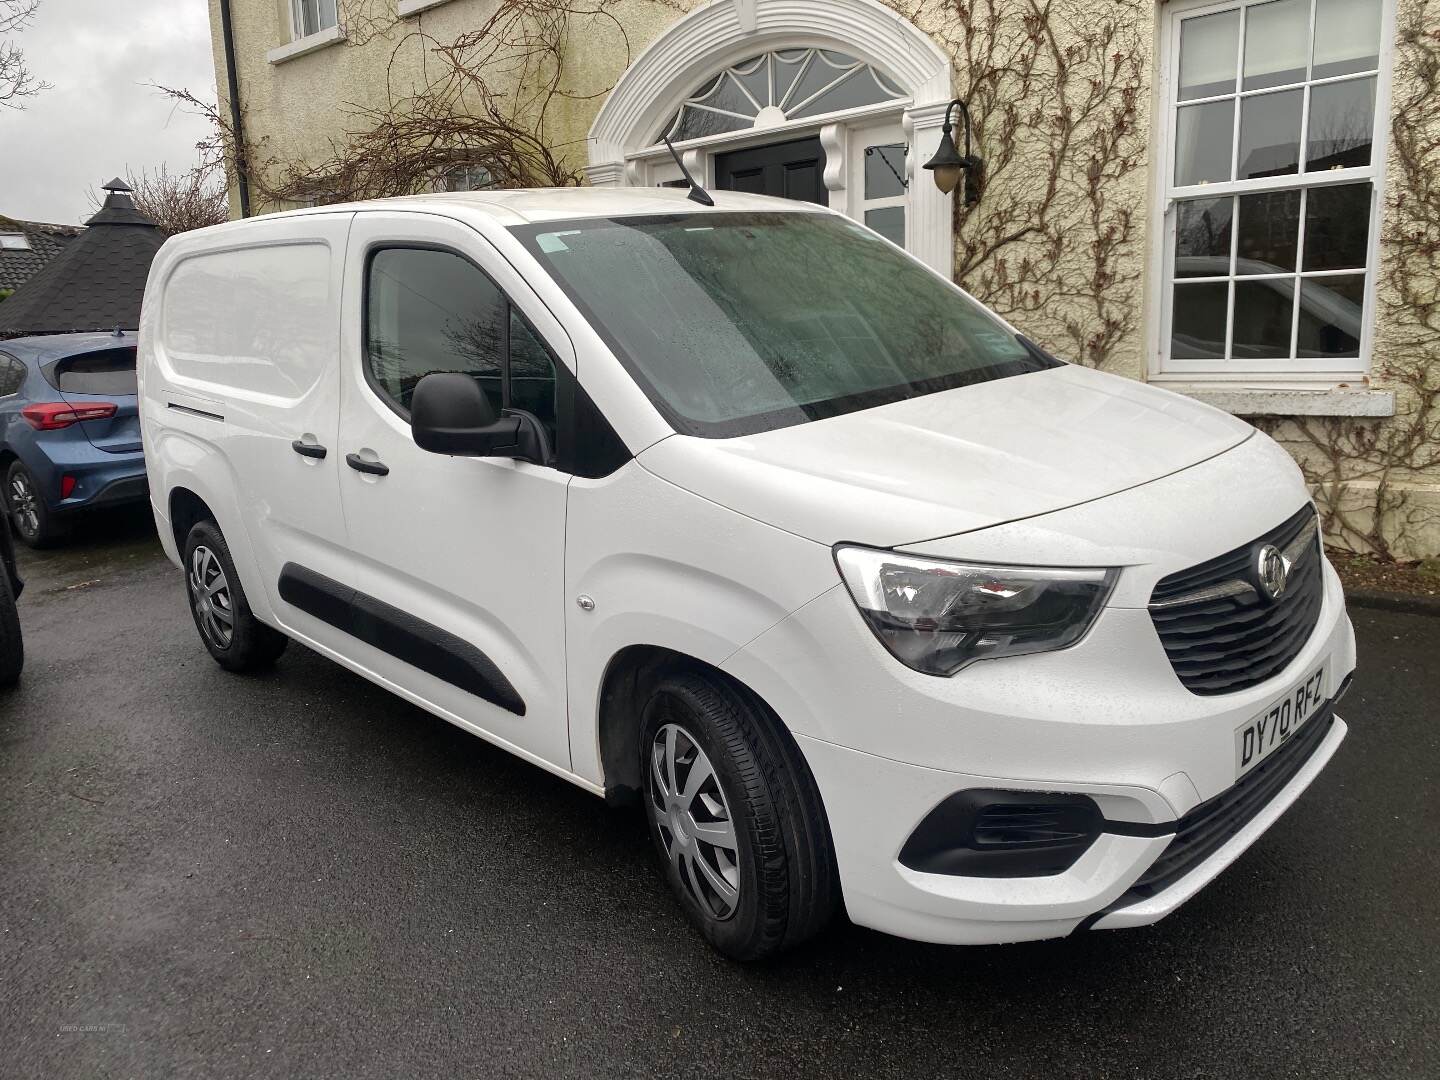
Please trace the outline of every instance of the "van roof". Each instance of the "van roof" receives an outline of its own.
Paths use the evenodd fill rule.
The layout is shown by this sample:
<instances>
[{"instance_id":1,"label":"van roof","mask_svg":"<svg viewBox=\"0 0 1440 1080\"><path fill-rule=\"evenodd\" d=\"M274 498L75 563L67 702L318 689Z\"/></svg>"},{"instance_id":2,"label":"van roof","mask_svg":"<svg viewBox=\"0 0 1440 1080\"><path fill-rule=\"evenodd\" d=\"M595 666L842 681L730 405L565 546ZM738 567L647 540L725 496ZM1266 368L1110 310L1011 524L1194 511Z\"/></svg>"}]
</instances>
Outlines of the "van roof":
<instances>
[{"instance_id":1,"label":"van roof","mask_svg":"<svg viewBox=\"0 0 1440 1080\"><path fill-rule=\"evenodd\" d=\"M502 189L404 196L307 208L266 217L302 216L325 213L399 209L450 214L460 211L480 211L504 226L592 217L597 218L658 214L723 212L727 211L828 212L824 206L792 200L728 191L711 191L715 207L707 207L688 199L686 188L638 187L558 187L534 189Z\"/></svg>"}]
</instances>

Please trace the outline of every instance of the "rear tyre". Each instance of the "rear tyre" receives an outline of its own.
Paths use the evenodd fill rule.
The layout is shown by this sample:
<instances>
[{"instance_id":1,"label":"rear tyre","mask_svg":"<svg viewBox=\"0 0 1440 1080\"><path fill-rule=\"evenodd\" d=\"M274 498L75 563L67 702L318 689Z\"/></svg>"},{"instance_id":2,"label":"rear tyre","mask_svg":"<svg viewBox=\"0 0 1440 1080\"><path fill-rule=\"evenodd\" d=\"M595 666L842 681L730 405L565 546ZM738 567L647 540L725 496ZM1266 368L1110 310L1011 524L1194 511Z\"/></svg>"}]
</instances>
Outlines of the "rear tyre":
<instances>
[{"instance_id":1,"label":"rear tyre","mask_svg":"<svg viewBox=\"0 0 1440 1080\"><path fill-rule=\"evenodd\" d=\"M289 641L283 634L257 620L251 611L223 535L213 521L205 520L195 524L188 534L184 549L186 583L192 616L203 643L217 663L232 672L249 672L271 667L285 649Z\"/></svg>"},{"instance_id":2,"label":"rear tyre","mask_svg":"<svg viewBox=\"0 0 1440 1080\"><path fill-rule=\"evenodd\" d=\"M21 461L15 459L6 472L4 492L6 512L17 536L28 546L38 549L52 546L64 538L68 531L67 527L49 508L34 477Z\"/></svg>"},{"instance_id":3,"label":"rear tyre","mask_svg":"<svg viewBox=\"0 0 1440 1080\"><path fill-rule=\"evenodd\" d=\"M765 710L722 679L692 672L667 678L658 685L643 709L640 765L645 779L645 809L652 839L665 865L667 879L690 920L716 950L738 961L756 961L785 950L820 932L834 915L840 895L830 839L817 789L799 750Z\"/></svg>"},{"instance_id":4,"label":"rear tyre","mask_svg":"<svg viewBox=\"0 0 1440 1080\"><path fill-rule=\"evenodd\" d=\"M10 580L3 563L0 563L0 688L10 687L17 683L23 667L23 644L16 603Z\"/></svg>"}]
</instances>

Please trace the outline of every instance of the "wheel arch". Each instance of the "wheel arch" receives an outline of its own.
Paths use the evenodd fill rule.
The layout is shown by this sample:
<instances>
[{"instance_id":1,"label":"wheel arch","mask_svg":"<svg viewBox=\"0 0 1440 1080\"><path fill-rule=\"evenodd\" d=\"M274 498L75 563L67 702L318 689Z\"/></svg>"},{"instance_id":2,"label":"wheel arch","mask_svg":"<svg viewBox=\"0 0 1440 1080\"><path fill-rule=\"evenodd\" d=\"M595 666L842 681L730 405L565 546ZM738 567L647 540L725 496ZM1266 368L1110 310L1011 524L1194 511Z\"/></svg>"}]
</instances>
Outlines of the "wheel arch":
<instances>
[{"instance_id":1,"label":"wheel arch","mask_svg":"<svg viewBox=\"0 0 1440 1080\"><path fill-rule=\"evenodd\" d=\"M638 802L641 789L640 746L641 710L651 691L665 678L682 673L702 674L729 687L752 705L778 738L784 741L801 762L804 757L789 730L776 711L754 689L710 662L668 647L651 644L633 644L616 651L605 668L598 700L597 733L605 799L611 805L631 805Z\"/></svg>"},{"instance_id":2,"label":"wheel arch","mask_svg":"<svg viewBox=\"0 0 1440 1080\"><path fill-rule=\"evenodd\" d=\"M169 520L177 551L183 554L185 542L191 528L198 522L204 520L214 521L218 524L218 518L202 497L188 487L176 486L170 490L167 502Z\"/></svg>"},{"instance_id":3,"label":"wheel arch","mask_svg":"<svg viewBox=\"0 0 1440 1080\"><path fill-rule=\"evenodd\" d=\"M177 432L160 432L161 436L176 436L157 440L159 448L153 459L147 454L147 466L151 472L152 507L161 538L168 550L173 542L172 560L178 567L183 561L185 539L196 521L213 520L227 541L233 563L254 614L261 621L271 625L274 618L239 501L238 479L229 462L214 448Z\"/></svg>"}]
</instances>

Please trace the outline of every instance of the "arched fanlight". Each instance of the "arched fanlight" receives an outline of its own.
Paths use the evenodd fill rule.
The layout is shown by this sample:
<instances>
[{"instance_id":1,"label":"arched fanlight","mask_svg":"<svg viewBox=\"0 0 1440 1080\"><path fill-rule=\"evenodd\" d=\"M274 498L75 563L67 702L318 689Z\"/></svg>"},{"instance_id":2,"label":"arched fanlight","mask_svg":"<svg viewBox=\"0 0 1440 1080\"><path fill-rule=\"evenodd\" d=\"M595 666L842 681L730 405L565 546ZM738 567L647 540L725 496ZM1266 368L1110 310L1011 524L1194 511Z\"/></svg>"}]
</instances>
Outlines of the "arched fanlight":
<instances>
[{"instance_id":1,"label":"arched fanlight","mask_svg":"<svg viewBox=\"0 0 1440 1080\"><path fill-rule=\"evenodd\" d=\"M773 125L889 101L902 102L907 96L870 65L844 54L817 48L775 50L746 60L707 80L677 111L662 130L661 135L679 141Z\"/></svg>"}]
</instances>

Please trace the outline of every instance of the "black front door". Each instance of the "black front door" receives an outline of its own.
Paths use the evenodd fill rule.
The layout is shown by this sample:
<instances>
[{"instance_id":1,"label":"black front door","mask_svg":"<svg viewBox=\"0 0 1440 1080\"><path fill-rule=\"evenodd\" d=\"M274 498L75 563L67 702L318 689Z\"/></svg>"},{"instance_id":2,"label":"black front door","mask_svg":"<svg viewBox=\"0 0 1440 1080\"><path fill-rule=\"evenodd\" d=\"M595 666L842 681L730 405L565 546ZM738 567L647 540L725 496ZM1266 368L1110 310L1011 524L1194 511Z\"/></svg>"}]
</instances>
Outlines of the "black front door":
<instances>
[{"instance_id":1,"label":"black front door","mask_svg":"<svg viewBox=\"0 0 1440 1080\"><path fill-rule=\"evenodd\" d=\"M748 149L717 155L715 159L716 188L776 196L828 205L828 195L823 182L825 155L818 136L779 144Z\"/></svg>"}]
</instances>

